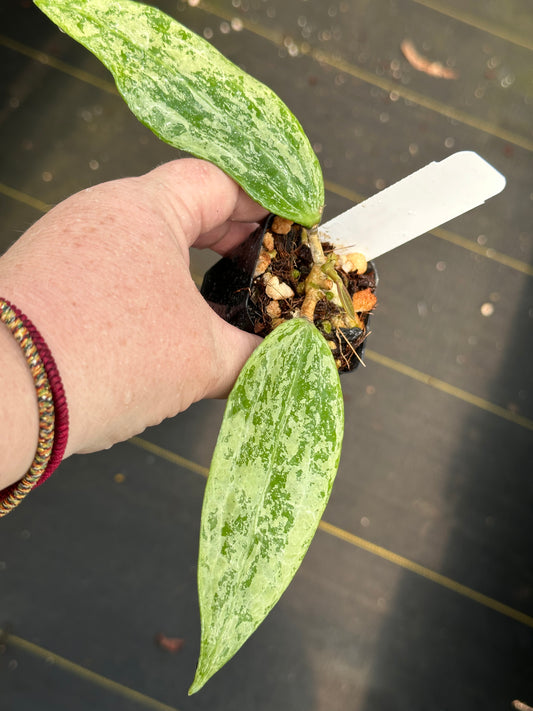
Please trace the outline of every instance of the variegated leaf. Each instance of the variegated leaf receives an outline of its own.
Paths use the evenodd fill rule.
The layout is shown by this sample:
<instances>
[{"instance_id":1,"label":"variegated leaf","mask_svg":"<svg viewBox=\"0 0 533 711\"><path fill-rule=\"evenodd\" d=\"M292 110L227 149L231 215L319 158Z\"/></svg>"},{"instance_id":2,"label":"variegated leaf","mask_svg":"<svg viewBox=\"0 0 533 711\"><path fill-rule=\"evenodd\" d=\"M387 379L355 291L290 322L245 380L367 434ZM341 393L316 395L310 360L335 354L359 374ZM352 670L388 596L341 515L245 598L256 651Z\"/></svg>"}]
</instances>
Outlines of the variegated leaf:
<instances>
[{"instance_id":1,"label":"variegated leaf","mask_svg":"<svg viewBox=\"0 0 533 711\"><path fill-rule=\"evenodd\" d=\"M304 319L294 319L279 326L264 340L245 365L230 395L212 461L202 512L198 580L202 629L201 652L195 679L189 693L199 690L212 675L235 654L276 603L296 572L314 535L328 500L339 462L343 430L343 401L337 369L327 343L312 324Z\"/></svg>"},{"instance_id":2,"label":"variegated leaf","mask_svg":"<svg viewBox=\"0 0 533 711\"><path fill-rule=\"evenodd\" d=\"M132 0L34 0L36 5L62 29L96 55L112 73L120 92L135 115L165 142L215 164L238 182L248 194L271 212L308 226L319 222L324 202L323 178L318 160L299 122L274 92L229 61L210 44L158 9Z\"/></svg>"}]
</instances>

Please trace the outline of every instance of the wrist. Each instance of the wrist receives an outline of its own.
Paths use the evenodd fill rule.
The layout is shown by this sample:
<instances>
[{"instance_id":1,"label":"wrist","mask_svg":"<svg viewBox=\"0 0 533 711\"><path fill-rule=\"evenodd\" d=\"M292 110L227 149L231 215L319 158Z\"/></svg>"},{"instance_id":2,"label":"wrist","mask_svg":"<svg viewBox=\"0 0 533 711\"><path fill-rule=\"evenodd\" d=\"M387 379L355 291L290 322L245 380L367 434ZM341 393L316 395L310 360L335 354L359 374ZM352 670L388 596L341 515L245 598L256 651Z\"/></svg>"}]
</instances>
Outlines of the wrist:
<instances>
[{"instance_id":1,"label":"wrist","mask_svg":"<svg viewBox=\"0 0 533 711\"><path fill-rule=\"evenodd\" d=\"M22 478L31 466L37 447L39 427L38 407L34 382L26 360L19 346L6 326L0 322L0 451L2 455L2 465L0 469L0 490Z\"/></svg>"}]
</instances>

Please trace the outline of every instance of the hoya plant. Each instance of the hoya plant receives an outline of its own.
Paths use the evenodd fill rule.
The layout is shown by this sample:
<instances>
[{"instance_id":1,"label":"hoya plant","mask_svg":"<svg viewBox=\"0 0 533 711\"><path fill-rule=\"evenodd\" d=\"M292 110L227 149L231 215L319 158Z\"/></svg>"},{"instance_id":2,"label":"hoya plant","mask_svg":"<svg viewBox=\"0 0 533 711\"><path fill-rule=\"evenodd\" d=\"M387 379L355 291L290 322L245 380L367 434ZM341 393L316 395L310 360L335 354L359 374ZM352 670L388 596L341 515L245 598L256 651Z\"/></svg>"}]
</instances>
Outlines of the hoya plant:
<instances>
[{"instance_id":1,"label":"hoya plant","mask_svg":"<svg viewBox=\"0 0 533 711\"><path fill-rule=\"evenodd\" d=\"M278 252L287 252L284 241L293 224L298 226L299 249L305 247L306 271L293 267L284 281L258 264L256 276L262 283L270 332L246 363L229 397L211 465L202 512L198 568L198 588L201 619L201 648L196 675L189 693L197 692L237 651L275 605L296 572L315 533L329 497L338 466L343 434L343 402L332 334L359 326L349 288L348 269L340 270L335 256L323 249L316 232L324 204L324 186L319 162L299 122L277 95L222 56L213 46L156 8L129 0L35 0L36 5L67 33L97 56L113 75L119 91L136 117L166 143L214 163L233 178L248 194L282 222L265 236L260 259L270 265ZM299 304L286 309L290 295L278 296L288 288ZM336 319L325 313L330 302Z\"/></svg>"}]
</instances>

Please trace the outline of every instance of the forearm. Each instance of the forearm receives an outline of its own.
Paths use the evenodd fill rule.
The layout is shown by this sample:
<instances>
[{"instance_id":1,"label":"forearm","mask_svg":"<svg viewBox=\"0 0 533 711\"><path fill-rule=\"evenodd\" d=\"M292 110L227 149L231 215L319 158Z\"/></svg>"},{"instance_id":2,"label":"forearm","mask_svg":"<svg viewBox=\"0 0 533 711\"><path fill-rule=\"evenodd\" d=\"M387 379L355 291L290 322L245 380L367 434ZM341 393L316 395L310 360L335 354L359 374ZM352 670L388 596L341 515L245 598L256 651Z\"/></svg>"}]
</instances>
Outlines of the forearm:
<instances>
[{"instance_id":1,"label":"forearm","mask_svg":"<svg viewBox=\"0 0 533 711\"><path fill-rule=\"evenodd\" d=\"M183 262L183 255L173 247L169 235L161 235L148 242L140 227L153 221L143 208L131 202L127 207L129 223L113 230L113 186L106 186L105 204L101 204L99 193L78 195L63 203L35 224L0 260L0 295L9 300L31 319L53 354L65 390L69 411L70 428L66 456L75 452L101 449L140 431L171 413L166 409L158 413L157 401L169 403L168 383L171 378L176 382L172 398L187 405L180 391L190 379L181 380L174 369L176 362L188 360L188 343L178 335L187 298L180 293L179 274L185 280L190 280L185 263L179 268L176 262ZM151 250L164 255L164 259L151 258ZM174 330L164 320L173 316ZM180 339L183 348L175 348Z\"/></svg>"}]
</instances>

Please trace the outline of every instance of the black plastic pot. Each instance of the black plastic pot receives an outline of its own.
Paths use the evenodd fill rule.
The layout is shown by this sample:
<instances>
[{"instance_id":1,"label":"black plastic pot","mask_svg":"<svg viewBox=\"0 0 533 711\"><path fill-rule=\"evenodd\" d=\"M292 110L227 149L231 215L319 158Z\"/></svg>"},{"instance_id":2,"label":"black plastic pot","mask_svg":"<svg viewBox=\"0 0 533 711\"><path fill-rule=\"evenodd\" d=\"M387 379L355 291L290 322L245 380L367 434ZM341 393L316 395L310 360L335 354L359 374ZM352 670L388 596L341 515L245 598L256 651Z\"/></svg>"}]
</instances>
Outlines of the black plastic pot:
<instances>
[{"instance_id":1,"label":"black plastic pot","mask_svg":"<svg viewBox=\"0 0 533 711\"><path fill-rule=\"evenodd\" d=\"M240 245L205 273L201 289L201 293L216 313L230 323L245 331L253 333L260 314L252 298L252 286L256 266L265 234L271 227L274 216L270 214L261 225ZM357 357L351 359L349 367L344 367L341 372L355 370L363 357L366 339L354 347ZM363 334L360 328L341 329L343 340L351 344L357 343ZM373 282L377 285L378 278L374 263L369 262L366 274L372 277ZM369 318L368 314L364 318L367 331Z\"/></svg>"}]
</instances>

